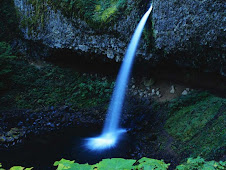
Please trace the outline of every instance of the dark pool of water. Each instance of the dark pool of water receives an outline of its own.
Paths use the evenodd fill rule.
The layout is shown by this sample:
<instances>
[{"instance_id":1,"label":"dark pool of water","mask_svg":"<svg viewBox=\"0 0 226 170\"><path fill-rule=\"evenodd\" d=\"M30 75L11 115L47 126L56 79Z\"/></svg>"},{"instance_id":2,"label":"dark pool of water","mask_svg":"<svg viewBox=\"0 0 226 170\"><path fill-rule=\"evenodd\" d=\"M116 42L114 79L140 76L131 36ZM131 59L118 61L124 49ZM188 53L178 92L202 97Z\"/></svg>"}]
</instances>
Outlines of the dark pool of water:
<instances>
[{"instance_id":1,"label":"dark pool of water","mask_svg":"<svg viewBox=\"0 0 226 170\"><path fill-rule=\"evenodd\" d=\"M84 141L85 138L95 136L99 134L98 130L94 130L90 131L90 129L78 129L72 128L59 132L59 135L55 135L50 137L45 136L39 137L35 137L34 139L30 139L26 144L13 149L7 150L0 150L0 161L3 165L4 168L9 168L12 166L18 165L28 167L33 167L36 169L44 170L47 169L56 169L56 167L53 167L53 163L63 158L71 160L74 160L79 163L85 163L94 164L105 158L112 158L117 157L130 158L129 156L131 152L131 144L128 136L125 134L116 147L111 149L99 152L93 151L88 150L85 146Z\"/></svg>"}]
</instances>

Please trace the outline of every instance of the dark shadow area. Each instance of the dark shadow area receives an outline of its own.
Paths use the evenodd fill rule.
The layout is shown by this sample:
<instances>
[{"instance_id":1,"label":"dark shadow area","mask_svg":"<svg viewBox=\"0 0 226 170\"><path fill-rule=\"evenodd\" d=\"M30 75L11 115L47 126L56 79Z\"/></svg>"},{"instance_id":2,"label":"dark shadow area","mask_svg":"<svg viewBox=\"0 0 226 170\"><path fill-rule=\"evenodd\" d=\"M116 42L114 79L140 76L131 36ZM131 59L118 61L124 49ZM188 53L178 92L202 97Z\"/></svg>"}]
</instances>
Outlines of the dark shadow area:
<instances>
[{"instance_id":1,"label":"dark shadow area","mask_svg":"<svg viewBox=\"0 0 226 170\"><path fill-rule=\"evenodd\" d=\"M213 72L203 72L198 69L184 68L182 68L172 64L164 64L153 67L148 64L143 63L141 64L136 64L133 73L134 77L140 78L142 74L142 76L145 77L150 77L156 79L156 81L161 80L170 81L168 82L184 85L191 88L203 90L206 90L220 97L226 97L226 77Z\"/></svg>"},{"instance_id":2,"label":"dark shadow area","mask_svg":"<svg viewBox=\"0 0 226 170\"><path fill-rule=\"evenodd\" d=\"M62 158L70 160L75 160L75 162L85 164L83 163L95 164L103 159L110 158L119 157L130 158L126 155L129 155L128 152L131 151L130 144L131 140L129 140L127 134L122 138L116 147L108 150L100 151L94 151L88 150L85 146L85 138L95 136L100 134L100 130L92 128L67 128L54 134L47 134L39 137L35 136L30 136L26 143L20 147L15 148L11 149L0 150L0 159L3 166L8 169L13 166L18 165L26 167L34 167L34 169L42 170L53 169L57 169L53 165L55 161L61 160Z\"/></svg>"},{"instance_id":3,"label":"dark shadow area","mask_svg":"<svg viewBox=\"0 0 226 170\"><path fill-rule=\"evenodd\" d=\"M97 74L113 76L117 75L121 63L118 63L113 60L110 59L105 56L99 56L96 54L88 54L82 53L80 54L68 49L56 50L56 49L52 52L50 57L45 60L48 62L50 62L62 67L69 67L74 69L77 71L85 73Z\"/></svg>"},{"instance_id":4,"label":"dark shadow area","mask_svg":"<svg viewBox=\"0 0 226 170\"><path fill-rule=\"evenodd\" d=\"M226 77L219 74L215 72L204 72L199 69L184 67L180 67L174 64L173 61L167 61L167 63L164 61L158 63L157 65L153 66L153 64L147 61L141 60L141 61L137 59L134 64L132 72L132 76L139 80L144 77L148 77L155 78L158 82L158 80L162 80L169 81L173 83L178 83L196 89L207 90L216 95L222 97L226 97L226 92L225 94L226 86ZM116 77L121 66L121 62L117 62L114 60L110 59L105 56L99 56L95 54L90 54L88 55L83 53L79 54L71 50L64 49L60 50L55 49L51 54L51 56L46 61L62 67L69 67L74 69L80 72L94 74L99 74L105 76L111 76Z\"/></svg>"},{"instance_id":5,"label":"dark shadow area","mask_svg":"<svg viewBox=\"0 0 226 170\"><path fill-rule=\"evenodd\" d=\"M1 0L0 3L0 24L0 41L10 41L20 36L19 24L18 23L17 12L14 5L14 1L12 0Z\"/></svg>"}]
</instances>

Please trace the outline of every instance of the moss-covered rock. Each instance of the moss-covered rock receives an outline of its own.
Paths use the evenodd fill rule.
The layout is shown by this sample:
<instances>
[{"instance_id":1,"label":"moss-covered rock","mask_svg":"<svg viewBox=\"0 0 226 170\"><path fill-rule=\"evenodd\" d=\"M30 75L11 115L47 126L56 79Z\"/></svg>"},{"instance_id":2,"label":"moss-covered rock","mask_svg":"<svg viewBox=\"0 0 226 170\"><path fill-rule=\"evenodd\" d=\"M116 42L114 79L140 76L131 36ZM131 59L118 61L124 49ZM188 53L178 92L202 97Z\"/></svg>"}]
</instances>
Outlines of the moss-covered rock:
<instances>
[{"instance_id":1,"label":"moss-covered rock","mask_svg":"<svg viewBox=\"0 0 226 170\"><path fill-rule=\"evenodd\" d=\"M181 98L174 101L169 104L169 109L170 109L168 117L166 121L165 128L168 133L174 138L175 142L172 146L176 152L183 153L189 153L190 156L195 157L199 155L205 158L210 159L214 158L217 155L222 155L223 149L221 148L225 147L224 141L224 137L225 131L224 124L226 109L226 99L216 97L207 93L197 92L190 95L181 97Z\"/></svg>"}]
</instances>

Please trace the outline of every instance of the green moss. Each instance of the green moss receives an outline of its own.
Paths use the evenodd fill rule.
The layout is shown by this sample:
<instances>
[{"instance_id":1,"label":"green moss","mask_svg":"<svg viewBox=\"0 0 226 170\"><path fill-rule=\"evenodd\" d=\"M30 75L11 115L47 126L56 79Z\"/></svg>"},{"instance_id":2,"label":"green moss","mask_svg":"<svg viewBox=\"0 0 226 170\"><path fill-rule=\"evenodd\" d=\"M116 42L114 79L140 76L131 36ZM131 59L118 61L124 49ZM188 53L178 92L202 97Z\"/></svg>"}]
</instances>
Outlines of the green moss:
<instances>
[{"instance_id":1,"label":"green moss","mask_svg":"<svg viewBox=\"0 0 226 170\"><path fill-rule=\"evenodd\" d=\"M85 0L87 1L79 0L62 0L64 1L58 0L53 1L47 0L35 1L29 0L28 3L32 5L34 9L34 13L30 16L33 16L29 18L23 18L25 19L24 23L26 23L25 25L30 27L34 27L39 23L43 23L44 21L44 16L46 15L47 7L49 4L52 8L52 9L56 11L59 10L63 13L62 14L69 18L78 18L78 17L86 21L91 27L96 28L104 28L109 26L109 24L112 24L119 15L121 10L125 7L127 1L123 0ZM30 20L29 22L26 20Z\"/></svg>"},{"instance_id":2,"label":"green moss","mask_svg":"<svg viewBox=\"0 0 226 170\"><path fill-rule=\"evenodd\" d=\"M222 99L216 97L210 96L195 104L188 106L184 107L184 108L177 111L167 120L165 127L166 127L168 132L176 138L184 142L191 139L198 132L211 120L212 120L219 110L222 105ZM177 122L176 124L174 123Z\"/></svg>"},{"instance_id":3,"label":"green moss","mask_svg":"<svg viewBox=\"0 0 226 170\"><path fill-rule=\"evenodd\" d=\"M46 0L39 0L32 1L34 0L28 0L27 3L32 5L33 11L26 11L29 13L25 16L21 14L19 9L16 11L18 11L18 15L22 15L21 17L22 19L20 23L20 27L24 29L28 28L28 33L29 37L31 35L36 36L40 29L44 28L45 20L46 20L45 17L47 14L47 9Z\"/></svg>"},{"instance_id":4,"label":"green moss","mask_svg":"<svg viewBox=\"0 0 226 170\"><path fill-rule=\"evenodd\" d=\"M154 41L155 33L154 35L155 31L154 33L153 22L152 17L150 16L147 22L143 31L143 40L144 38L146 48L148 53L152 53L156 51L156 49L154 43L155 43ZM151 14L152 16L152 13Z\"/></svg>"},{"instance_id":5,"label":"green moss","mask_svg":"<svg viewBox=\"0 0 226 170\"><path fill-rule=\"evenodd\" d=\"M174 146L175 151L181 153L186 152L195 157L199 155L199 154L205 158L210 158L215 156L221 154L220 148L224 147L224 136L225 132L224 125L224 121L226 118L225 114L226 112L226 99L219 98L206 93L196 92L192 94L181 98L174 101L169 104L170 109L168 117L165 126L166 131L175 139Z\"/></svg>"},{"instance_id":6,"label":"green moss","mask_svg":"<svg viewBox=\"0 0 226 170\"><path fill-rule=\"evenodd\" d=\"M212 122L211 123L210 125L205 128L201 130L199 134L193 138L185 148L186 148L186 150L190 150L192 151L190 155L194 157L199 155L207 159L215 159L218 155L222 155L224 151L224 149L222 149L225 145L224 141L225 139L226 130L225 129L225 123L226 117L225 115L226 111L223 113L225 114L220 116ZM184 147L181 148L185 150Z\"/></svg>"}]
</instances>

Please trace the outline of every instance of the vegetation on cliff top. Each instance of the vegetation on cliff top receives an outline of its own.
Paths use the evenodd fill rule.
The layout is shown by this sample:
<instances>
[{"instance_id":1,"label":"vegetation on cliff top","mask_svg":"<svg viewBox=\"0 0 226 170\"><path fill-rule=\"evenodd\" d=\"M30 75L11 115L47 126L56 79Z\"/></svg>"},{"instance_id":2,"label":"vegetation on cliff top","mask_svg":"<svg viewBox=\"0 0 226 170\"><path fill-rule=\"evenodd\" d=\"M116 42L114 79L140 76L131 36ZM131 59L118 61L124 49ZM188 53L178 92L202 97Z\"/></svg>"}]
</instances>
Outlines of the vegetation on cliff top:
<instances>
[{"instance_id":1,"label":"vegetation on cliff top","mask_svg":"<svg viewBox=\"0 0 226 170\"><path fill-rule=\"evenodd\" d=\"M81 0L57 0L53 1L49 0L34 1L30 0L27 2L31 4L34 8L35 14L29 18L26 19L30 20L30 23L36 22L37 24L38 19L42 24L44 20L44 15L47 9L47 5L49 5L55 10L60 10L64 16L71 18L76 18L78 17L84 20L91 26L94 28L99 27L97 28L109 26L109 24L112 24L119 15L121 10L125 8L126 2L125 0L85 0L87 1Z\"/></svg>"}]
</instances>

